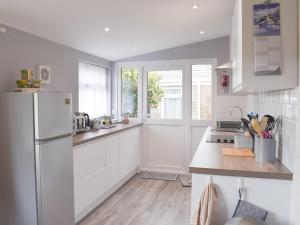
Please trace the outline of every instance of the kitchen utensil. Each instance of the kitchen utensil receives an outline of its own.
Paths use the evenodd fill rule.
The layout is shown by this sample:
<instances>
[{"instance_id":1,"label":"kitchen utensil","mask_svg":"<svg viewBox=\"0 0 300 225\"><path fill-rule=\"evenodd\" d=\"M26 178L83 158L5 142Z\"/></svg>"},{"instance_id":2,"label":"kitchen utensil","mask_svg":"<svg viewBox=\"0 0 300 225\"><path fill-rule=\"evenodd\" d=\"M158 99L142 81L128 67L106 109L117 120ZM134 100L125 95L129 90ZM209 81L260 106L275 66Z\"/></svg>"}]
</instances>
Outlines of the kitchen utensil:
<instances>
[{"instance_id":1,"label":"kitchen utensil","mask_svg":"<svg viewBox=\"0 0 300 225\"><path fill-rule=\"evenodd\" d=\"M247 116L251 122L252 119L258 119L258 114L253 112L249 113Z\"/></svg>"},{"instance_id":2,"label":"kitchen utensil","mask_svg":"<svg viewBox=\"0 0 300 225\"><path fill-rule=\"evenodd\" d=\"M275 125L275 120L273 116L269 115L267 115L263 116L268 118L268 121L267 130L271 131L274 127Z\"/></svg>"},{"instance_id":3,"label":"kitchen utensil","mask_svg":"<svg viewBox=\"0 0 300 225\"><path fill-rule=\"evenodd\" d=\"M272 131L271 132L274 138L276 136L274 135L278 135L277 134L281 129L281 124L282 120L281 122L281 116L278 116L275 122L275 125Z\"/></svg>"},{"instance_id":4,"label":"kitchen utensil","mask_svg":"<svg viewBox=\"0 0 300 225\"><path fill-rule=\"evenodd\" d=\"M250 123L250 121L244 118L241 118L241 120L244 124L249 125Z\"/></svg>"},{"instance_id":5,"label":"kitchen utensil","mask_svg":"<svg viewBox=\"0 0 300 225\"><path fill-rule=\"evenodd\" d=\"M266 116L265 116L261 119L260 123L260 127L264 130L266 130L268 126L268 124L269 118Z\"/></svg>"},{"instance_id":6,"label":"kitchen utensil","mask_svg":"<svg viewBox=\"0 0 300 225\"><path fill-rule=\"evenodd\" d=\"M252 128L251 124L250 125L249 123L248 130L252 137L253 139L256 135L257 137L257 135L256 131Z\"/></svg>"},{"instance_id":7,"label":"kitchen utensil","mask_svg":"<svg viewBox=\"0 0 300 225\"><path fill-rule=\"evenodd\" d=\"M272 137L272 133L269 131L263 131L262 136L262 138L267 139L271 139Z\"/></svg>"},{"instance_id":8,"label":"kitchen utensil","mask_svg":"<svg viewBox=\"0 0 300 225\"><path fill-rule=\"evenodd\" d=\"M251 122L248 120L244 118L241 119L241 120L244 125L245 130L249 131L252 137L253 137L257 134L256 133L253 129L251 125Z\"/></svg>"},{"instance_id":9,"label":"kitchen utensil","mask_svg":"<svg viewBox=\"0 0 300 225\"><path fill-rule=\"evenodd\" d=\"M252 127L259 136L260 137L262 137L262 134L264 130L260 127L258 120L255 118L251 120L251 125Z\"/></svg>"}]
</instances>

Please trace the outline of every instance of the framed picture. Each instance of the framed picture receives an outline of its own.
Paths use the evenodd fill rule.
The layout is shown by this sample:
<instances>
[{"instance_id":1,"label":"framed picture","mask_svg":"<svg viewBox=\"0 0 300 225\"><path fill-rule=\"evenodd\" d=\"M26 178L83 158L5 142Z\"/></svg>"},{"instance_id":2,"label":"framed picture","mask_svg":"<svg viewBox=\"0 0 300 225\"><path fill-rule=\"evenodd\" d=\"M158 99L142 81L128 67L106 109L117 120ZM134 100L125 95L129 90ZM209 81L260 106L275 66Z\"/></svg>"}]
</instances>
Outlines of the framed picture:
<instances>
[{"instance_id":1,"label":"framed picture","mask_svg":"<svg viewBox=\"0 0 300 225\"><path fill-rule=\"evenodd\" d=\"M257 4L253 6L254 16L254 36L280 36L280 4L278 3L265 3L261 4Z\"/></svg>"},{"instance_id":2,"label":"framed picture","mask_svg":"<svg viewBox=\"0 0 300 225\"><path fill-rule=\"evenodd\" d=\"M281 75L282 71L281 72L282 64L281 39L280 32L281 34L280 19L280 3L263 3L261 4L255 4L253 7L253 22L254 44L254 52L255 72L256 76Z\"/></svg>"},{"instance_id":3,"label":"framed picture","mask_svg":"<svg viewBox=\"0 0 300 225\"><path fill-rule=\"evenodd\" d=\"M50 82L51 75L50 72L50 66L45 66L41 65L38 67L39 77L39 78L43 84L49 84Z\"/></svg>"}]
</instances>

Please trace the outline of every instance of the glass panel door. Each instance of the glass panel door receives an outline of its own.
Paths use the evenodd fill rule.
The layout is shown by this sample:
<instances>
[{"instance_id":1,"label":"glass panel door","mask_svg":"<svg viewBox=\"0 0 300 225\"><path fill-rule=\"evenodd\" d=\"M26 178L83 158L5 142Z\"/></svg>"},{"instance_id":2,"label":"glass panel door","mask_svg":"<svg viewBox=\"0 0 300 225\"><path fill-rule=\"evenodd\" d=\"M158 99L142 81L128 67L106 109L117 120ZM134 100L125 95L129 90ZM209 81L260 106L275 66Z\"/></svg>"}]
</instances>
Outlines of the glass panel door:
<instances>
[{"instance_id":1,"label":"glass panel door","mask_svg":"<svg viewBox=\"0 0 300 225\"><path fill-rule=\"evenodd\" d=\"M150 70L146 72L147 87L146 85L147 93L147 107L147 112L148 118L154 119L175 120L181 120L183 116L182 115L183 90L182 86L183 70Z\"/></svg>"}]
</instances>

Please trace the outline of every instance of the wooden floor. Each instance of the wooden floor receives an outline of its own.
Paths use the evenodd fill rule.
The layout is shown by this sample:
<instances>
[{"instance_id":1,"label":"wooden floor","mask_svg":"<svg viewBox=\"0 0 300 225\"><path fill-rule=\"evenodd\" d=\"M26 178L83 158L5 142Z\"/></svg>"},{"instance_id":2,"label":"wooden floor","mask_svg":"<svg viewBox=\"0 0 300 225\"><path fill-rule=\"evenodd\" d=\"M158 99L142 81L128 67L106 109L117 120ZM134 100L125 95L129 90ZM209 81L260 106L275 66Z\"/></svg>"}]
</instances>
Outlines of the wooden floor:
<instances>
[{"instance_id":1,"label":"wooden floor","mask_svg":"<svg viewBox=\"0 0 300 225\"><path fill-rule=\"evenodd\" d=\"M149 180L143 179L138 175L137 175L121 188L93 212L79 223L79 225L189 225L190 220L191 188L183 188L178 181L171 181Z\"/></svg>"}]
</instances>

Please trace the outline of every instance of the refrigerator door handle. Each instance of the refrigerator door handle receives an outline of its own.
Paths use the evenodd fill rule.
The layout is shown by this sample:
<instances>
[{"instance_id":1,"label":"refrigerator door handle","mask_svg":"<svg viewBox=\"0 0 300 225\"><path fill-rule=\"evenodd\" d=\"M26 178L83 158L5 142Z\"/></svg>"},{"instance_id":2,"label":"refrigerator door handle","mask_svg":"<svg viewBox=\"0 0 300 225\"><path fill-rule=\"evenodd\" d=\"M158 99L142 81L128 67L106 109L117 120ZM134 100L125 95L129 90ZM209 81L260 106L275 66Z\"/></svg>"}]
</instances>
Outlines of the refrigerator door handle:
<instances>
[{"instance_id":1,"label":"refrigerator door handle","mask_svg":"<svg viewBox=\"0 0 300 225\"><path fill-rule=\"evenodd\" d=\"M53 137L42 139L38 139L35 141L36 145L41 145L46 143L49 142L59 139L60 139L72 136L73 135L72 133L68 133L68 134L61 135Z\"/></svg>"}]
</instances>

